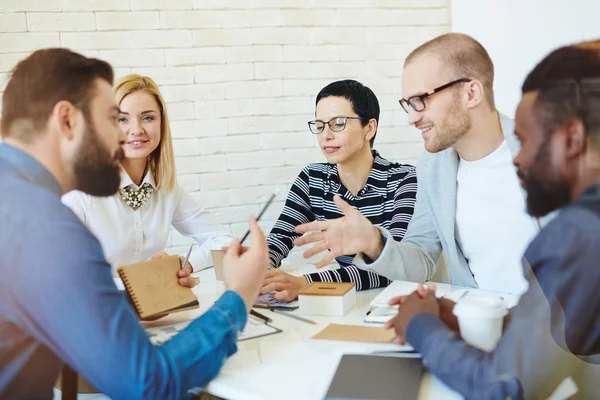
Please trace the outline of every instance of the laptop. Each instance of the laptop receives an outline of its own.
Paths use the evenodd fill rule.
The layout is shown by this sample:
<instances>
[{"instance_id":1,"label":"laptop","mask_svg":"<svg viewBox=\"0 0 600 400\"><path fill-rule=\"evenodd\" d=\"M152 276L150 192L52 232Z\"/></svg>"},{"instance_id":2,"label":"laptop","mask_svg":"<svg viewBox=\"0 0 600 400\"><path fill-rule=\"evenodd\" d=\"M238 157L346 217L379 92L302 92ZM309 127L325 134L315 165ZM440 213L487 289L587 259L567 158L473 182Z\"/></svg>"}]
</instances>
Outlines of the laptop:
<instances>
[{"instance_id":1,"label":"laptop","mask_svg":"<svg viewBox=\"0 0 600 400\"><path fill-rule=\"evenodd\" d=\"M420 358L407 358L392 356L364 355L344 355L341 359L333 379L324 400L390 400L394 399L405 400L417 400L424 369Z\"/></svg>"}]
</instances>

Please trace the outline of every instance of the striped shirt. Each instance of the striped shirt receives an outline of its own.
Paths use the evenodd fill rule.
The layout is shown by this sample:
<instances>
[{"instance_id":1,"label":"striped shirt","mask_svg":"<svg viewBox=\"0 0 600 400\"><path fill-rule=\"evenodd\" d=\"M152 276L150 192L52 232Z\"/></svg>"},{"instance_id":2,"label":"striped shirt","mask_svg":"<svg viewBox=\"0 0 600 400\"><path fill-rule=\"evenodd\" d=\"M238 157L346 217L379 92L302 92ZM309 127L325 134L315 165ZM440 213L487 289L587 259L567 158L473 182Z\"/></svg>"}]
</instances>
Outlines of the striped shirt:
<instances>
[{"instance_id":1,"label":"striped shirt","mask_svg":"<svg viewBox=\"0 0 600 400\"><path fill-rule=\"evenodd\" d=\"M293 241L300 236L294 230L297 225L317 221L330 220L344 216L333 203L333 195L338 194L363 215L374 225L383 227L388 230L396 241L400 241L404 236L413 213L416 198L417 180L415 167L407 164L392 163L382 157L374 150L374 162L365 186L355 195L348 191L340 181L336 165L325 163L310 164L302 170L290 190L282 212L267 238L271 268L278 268L294 246ZM359 269L353 265L354 255L345 255L335 258L342 268L305 275L309 284L313 282L355 282L357 291L388 286L390 280L373 272Z\"/></svg>"}]
</instances>

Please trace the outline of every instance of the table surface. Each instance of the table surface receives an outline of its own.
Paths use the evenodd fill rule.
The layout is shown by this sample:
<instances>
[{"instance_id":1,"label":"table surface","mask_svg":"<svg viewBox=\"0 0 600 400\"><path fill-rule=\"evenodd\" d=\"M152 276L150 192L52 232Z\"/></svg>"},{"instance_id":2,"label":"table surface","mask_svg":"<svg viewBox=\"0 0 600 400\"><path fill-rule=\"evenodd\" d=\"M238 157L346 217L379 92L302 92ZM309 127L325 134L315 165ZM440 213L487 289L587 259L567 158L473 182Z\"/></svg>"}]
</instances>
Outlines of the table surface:
<instances>
[{"instance_id":1,"label":"table surface","mask_svg":"<svg viewBox=\"0 0 600 400\"><path fill-rule=\"evenodd\" d=\"M381 293L384 289L376 289L357 292L356 304L344 317L307 316L318 324L314 325L266 310L258 310L272 319L271 325L282 330L281 333L238 342L238 352L226 361L220 373L205 389L209 393L231 400L265 400L285 398L291 400L323 399L334 375L341 356L345 354L370 354L374 351L396 350L401 347L393 344L379 344L357 343L310 339L313 335L325 328L330 323L365 325L364 320L366 313L370 308L370 302ZM215 280L214 269L208 269L195 274L201 281L193 290L201 304L199 309L176 313L151 323L144 323L147 329L154 326L176 323L193 319L204 313L225 290L223 282ZM426 371L421 384L419 399L458 399L462 397ZM296 275L315 271L315 266L304 264L287 264L284 269ZM446 294L453 292L458 294L460 288L444 284L437 284L439 292ZM107 399L105 395L79 395L80 399L94 400ZM60 392L55 389L55 399L60 399ZM365 371L364 380L369 379L369 372Z\"/></svg>"},{"instance_id":2,"label":"table surface","mask_svg":"<svg viewBox=\"0 0 600 400\"><path fill-rule=\"evenodd\" d=\"M376 289L357 292L356 305L344 317L307 316L318 324L314 325L266 310L259 311L273 320L270 324L282 330L281 333L245 341L238 343L238 352L226 362L220 374L204 389L210 393L227 399L264 400L285 398L291 400L323 399L334 375L341 356L345 354L369 354L374 351L393 350L401 347L393 344L376 344L356 343L310 339L313 335L320 331L330 323L365 325L363 321L372 301L384 289ZM223 282L215 282L213 270L207 270L200 273L201 282L194 290L205 310L224 290ZM427 372L422 382L419 399L458 399L463 398ZM311 265L288 265L284 269L296 275L314 271L315 267ZM447 293L452 289L449 285L439 283L439 290ZM365 380L369 379L368 371L365 371Z\"/></svg>"}]
</instances>

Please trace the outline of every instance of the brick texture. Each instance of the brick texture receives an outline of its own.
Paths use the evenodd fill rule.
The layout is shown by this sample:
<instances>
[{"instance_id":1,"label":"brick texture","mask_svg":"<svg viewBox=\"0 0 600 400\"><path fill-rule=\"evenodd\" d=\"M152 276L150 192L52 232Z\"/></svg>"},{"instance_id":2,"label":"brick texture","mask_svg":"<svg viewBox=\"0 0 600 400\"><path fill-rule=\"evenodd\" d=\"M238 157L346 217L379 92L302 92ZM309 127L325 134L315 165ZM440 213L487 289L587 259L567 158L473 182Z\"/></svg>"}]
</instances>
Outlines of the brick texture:
<instances>
[{"instance_id":1,"label":"brick texture","mask_svg":"<svg viewBox=\"0 0 600 400\"><path fill-rule=\"evenodd\" d=\"M153 77L161 88L168 104L180 185L205 207L215 211L217 218L236 235L245 233L247 214L258 212L261 204L275 188L280 193L260 225L269 230L283 207L288 188L306 163L324 161L315 137L307 130L306 122L314 116L314 96L326 84L336 79L354 78L371 87L379 98L382 111L376 147L383 156L396 161L414 163L423 149L420 133L407 125L406 117L398 104L403 60L420 43L450 30L450 0L323 0L317 1L273 0L0 0L0 93L16 62L38 48L63 46L112 62L117 76L138 72ZM171 250L177 250L190 241L173 231L170 240Z\"/></svg>"}]
</instances>

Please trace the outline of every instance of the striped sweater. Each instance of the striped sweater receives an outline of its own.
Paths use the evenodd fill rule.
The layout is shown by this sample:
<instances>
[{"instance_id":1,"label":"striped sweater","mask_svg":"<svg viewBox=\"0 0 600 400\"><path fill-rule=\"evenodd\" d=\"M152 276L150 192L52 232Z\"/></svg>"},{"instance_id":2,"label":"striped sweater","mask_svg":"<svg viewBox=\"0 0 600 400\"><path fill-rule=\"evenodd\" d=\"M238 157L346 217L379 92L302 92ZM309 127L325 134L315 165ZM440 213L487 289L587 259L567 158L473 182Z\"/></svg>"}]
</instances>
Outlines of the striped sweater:
<instances>
[{"instance_id":1,"label":"striped sweater","mask_svg":"<svg viewBox=\"0 0 600 400\"><path fill-rule=\"evenodd\" d=\"M364 188L358 192L356 196L349 192L340 181L336 165L325 163L310 164L301 171L290 190L282 212L267 238L271 268L278 268L294 246L293 241L300 236L294 230L296 226L304 223L334 219L344 216L333 203L333 195L338 194L363 215L374 225L386 228L397 242L402 240L412 216L416 199L417 181L415 167L407 164L393 163L383 158L374 150L374 163ZM309 283L317 281L332 282L355 282L357 291L388 286L391 281L373 272L359 269L352 264L354 255L345 255L335 258L342 268L304 275Z\"/></svg>"}]
</instances>

